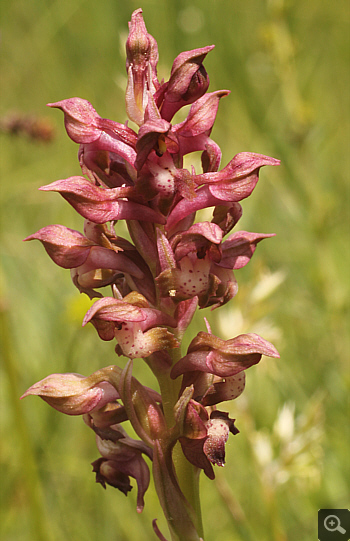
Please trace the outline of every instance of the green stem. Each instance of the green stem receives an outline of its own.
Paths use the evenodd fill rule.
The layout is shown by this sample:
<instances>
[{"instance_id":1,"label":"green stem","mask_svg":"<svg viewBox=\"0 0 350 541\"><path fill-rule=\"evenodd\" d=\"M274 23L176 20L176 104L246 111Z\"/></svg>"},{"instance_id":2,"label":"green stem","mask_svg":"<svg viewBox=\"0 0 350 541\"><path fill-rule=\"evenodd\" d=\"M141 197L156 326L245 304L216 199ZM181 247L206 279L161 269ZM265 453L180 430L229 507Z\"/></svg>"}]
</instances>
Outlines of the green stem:
<instances>
[{"instance_id":1,"label":"green stem","mask_svg":"<svg viewBox=\"0 0 350 541\"><path fill-rule=\"evenodd\" d=\"M204 537L200 500L199 484L200 474L200 470L194 466L187 460L182 451L179 441L175 446L173 452L173 459L180 487L187 500L193 507L195 515L195 526L200 537Z\"/></svg>"},{"instance_id":2,"label":"green stem","mask_svg":"<svg viewBox=\"0 0 350 541\"><path fill-rule=\"evenodd\" d=\"M199 484L200 470L191 464L187 459L183 453L180 443L178 441L173 450L173 461L180 488L186 499L193 508L194 512L194 524L199 536L203 538L203 530L200 501ZM168 428L174 427L175 422L174 407L178 399L179 392L181 385L180 379L172 380L167 372L160 374L156 374L159 383L163 406L163 410ZM169 351L173 360L173 364L181 358L181 348L177 348ZM172 534L172 541L181 541L183 540L174 539Z\"/></svg>"}]
</instances>

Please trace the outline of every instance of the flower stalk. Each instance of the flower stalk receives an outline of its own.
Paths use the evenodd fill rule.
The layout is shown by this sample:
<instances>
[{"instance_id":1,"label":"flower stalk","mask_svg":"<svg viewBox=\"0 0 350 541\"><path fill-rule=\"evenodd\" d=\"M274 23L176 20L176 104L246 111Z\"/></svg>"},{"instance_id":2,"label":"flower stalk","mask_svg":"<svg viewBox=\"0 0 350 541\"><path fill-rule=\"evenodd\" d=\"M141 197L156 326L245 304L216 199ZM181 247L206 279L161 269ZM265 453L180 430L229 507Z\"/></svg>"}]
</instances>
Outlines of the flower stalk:
<instances>
[{"instance_id":1,"label":"flower stalk","mask_svg":"<svg viewBox=\"0 0 350 541\"><path fill-rule=\"evenodd\" d=\"M156 40L147 31L140 8L132 14L126 46L127 61L126 113L138 128L136 132L126 124L102 118L88 101L76 97L48 104L63 111L66 133L79 146L78 157L83 174L42 186L41 190L58 192L84 219L83 233L56 224L45 227L24 240L40 240L50 257L57 265L70 270L73 283L80 292L96 300L84 317L83 327L91 322L101 340L115 342L115 353L129 360L121 367L113 364L86 377L78 374L52 374L28 389L23 396L37 395L57 410L69 415L81 415L89 428L94 431L100 457L92 463L97 483L115 487L126 495L132 488L130 478L135 479L137 486L137 511L142 512L150 479L149 460L159 501L167 520L172 541L199 541L204 539L199 496L199 481L201 472L214 480L214 467L225 464L225 445L229 437L238 433L234 420L217 405L236 398L244 391L246 369L260 362L262 356L279 357L274 346L256 334L244 334L225 341L213 335L206 320L206 329L193 338L185 353L180 346L196 310L208 307L215 310L234 298L239 288L233 271L248 264L259 242L274 235L232 230L242 215L241 201L251 195L258 181L261 166L280 164L275 158L247 152L238 154L220 170L221 150L210 136L221 99L229 94L227 90L208 92L209 78L202 62L214 46L183 52L175 59L168 82L159 81L157 75L158 49ZM158 380L159 391L146 387L132 375L133 364L145 361ZM202 171L184 169L183 156L196 151L202 152ZM196 211L212 207L212 221L196 222ZM174 114L186 105L191 106L184 122L172 124ZM131 241L117 235L119 220L126 220ZM129 420L139 440L129 437L122 423ZM160 540L166 539L154 520L153 529ZM100 290L110 287L110 294L105 297Z\"/></svg>"}]
</instances>

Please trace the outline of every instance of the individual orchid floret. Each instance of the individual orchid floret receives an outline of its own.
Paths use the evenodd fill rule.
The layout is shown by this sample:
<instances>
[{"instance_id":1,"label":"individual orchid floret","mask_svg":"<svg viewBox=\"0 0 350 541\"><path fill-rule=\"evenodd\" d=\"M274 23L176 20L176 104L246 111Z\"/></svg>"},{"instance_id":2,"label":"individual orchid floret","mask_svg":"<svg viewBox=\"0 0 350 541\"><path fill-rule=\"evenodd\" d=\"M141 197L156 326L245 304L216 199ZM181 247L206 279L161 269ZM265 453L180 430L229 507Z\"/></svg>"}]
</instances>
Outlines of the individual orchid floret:
<instances>
[{"instance_id":1,"label":"individual orchid floret","mask_svg":"<svg viewBox=\"0 0 350 541\"><path fill-rule=\"evenodd\" d=\"M117 339L119 347L116 351L130 358L135 358L146 357L159 350L178 347L178 343L174 336L165 326L176 327L176 320L159 310L148 307L148 303L144 297L137 295L135 304L127 302L129 295L123 300L119 300L111 297L107 297L97 300L93 306L87 313L84 318L83 325L91 321L97 329L100 337L104 340L108 340ZM138 306L141 297L142 307Z\"/></svg>"},{"instance_id":2,"label":"individual orchid floret","mask_svg":"<svg viewBox=\"0 0 350 541\"><path fill-rule=\"evenodd\" d=\"M149 485L150 477L149 469L142 455L142 452L152 459L152 453L150 448L142 442L130 438L122 428L117 425L108 429L98 429L90 420L90 425L96 433L96 439L97 447L102 456L92 463L93 470L96 474L96 481L106 488L106 484L115 487L126 495L133 488L130 484L130 477L136 479L138 488L137 503L137 512L142 512L144 505L144 495Z\"/></svg>"},{"instance_id":3,"label":"individual orchid floret","mask_svg":"<svg viewBox=\"0 0 350 541\"><path fill-rule=\"evenodd\" d=\"M87 100L75 97L48 104L49 107L61 109L64 114L64 120L66 129L68 134L73 141L80 144L85 143L91 143L97 140L101 135L103 131L112 133L122 141L130 145L136 144L136 135L134 131L126 126L108 119L101 118L91 104Z\"/></svg>"},{"instance_id":4,"label":"individual orchid floret","mask_svg":"<svg viewBox=\"0 0 350 541\"><path fill-rule=\"evenodd\" d=\"M220 247L222 236L222 230L215 224L207 222L195 224L189 228L187 232L179 233L173 236L168 242L163 234L158 242L161 265L162 271L157 278L157 283L163 297L169 296L178 300L190 299L197 296L201 307L205 305L204 300L211 294L215 292L215 279L210 273L211 261L220 261L221 257Z\"/></svg>"},{"instance_id":5,"label":"individual orchid floret","mask_svg":"<svg viewBox=\"0 0 350 541\"><path fill-rule=\"evenodd\" d=\"M144 120L144 114L147 104L149 91L153 95L160 86L157 77L158 48L155 40L147 31L142 15L142 8L133 12L129 26L129 35L126 44L127 59L126 63L126 67L128 75L128 83L126 91L126 108L129 118L139 126L143 124Z\"/></svg>"},{"instance_id":6,"label":"individual orchid floret","mask_svg":"<svg viewBox=\"0 0 350 541\"><path fill-rule=\"evenodd\" d=\"M243 334L229 340L223 340L213 335L200 331L190 344L186 355L175 364L171 373L171 377L175 379L182 374L189 372L207 372L224 378L232 376L258 363L263 355L271 357L278 358L279 354L273 345L258 335L253 333Z\"/></svg>"},{"instance_id":7,"label":"individual orchid floret","mask_svg":"<svg viewBox=\"0 0 350 541\"><path fill-rule=\"evenodd\" d=\"M193 181L200 186L196 191L196 197L191 200L182 198L172 210L168 217L166 226L168 231L172 229L178 222L190 214L204 208L241 201L251 195L259 179L259 171L262 166L269 165L279 165L279 160L262 155L244 152L235 156L228 165L218 172L209 172L193 176Z\"/></svg>"},{"instance_id":8,"label":"individual orchid floret","mask_svg":"<svg viewBox=\"0 0 350 541\"><path fill-rule=\"evenodd\" d=\"M177 421L182 417L179 440L186 458L195 466L204 470L205 474L212 480L215 476L212 465L216 465L223 466L225 457L225 447L230 431L235 435L238 431L234 424L234 420L229 419L228 414L215 410L209 414L208 410L195 400L191 399L189 401L185 398L189 396L189 391L192 387L191 395L194 391L193 386L186 388L175 407Z\"/></svg>"},{"instance_id":9,"label":"individual orchid floret","mask_svg":"<svg viewBox=\"0 0 350 541\"><path fill-rule=\"evenodd\" d=\"M230 419L227 413L221 412L216 410L212 412L211 417L204 424L206 432L205 436L201 438L180 437L180 442L184 453L188 460L196 467L203 469L209 479L215 479L213 465L224 466L225 462L225 448L230 432L235 435L239 432L234 424L234 420Z\"/></svg>"},{"instance_id":10,"label":"individual orchid floret","mask_svg":"<svg viewBox=\"0 0 350 541\"><path fill-rule=\"evenodd\" d=\"M64 374L52 374L30 387L21 398L31 395L36 395L40 397L55 409L69 415L82 415L103 408L107 403L115 401L120 396L115 388L108 382L95 382L93 377L87 378L79 374L68 373Z\"/></svg>"},{"instance_id":11,"label":"individual orchid floret","mask_svg":"<svg viewBox=\"0 0 350 541\"><path fill-rule=\"evenodd\" d=\"M92 288L105 286L113 282L115 276L121 273L132 276L135 279L145 279L145 276L141 269L127 256L127 252L123 251L116 246L104 244L105 246L97 245L92 241L77 231L65 227L61 225L53 225L42 228L34 234L29 236L24 240L40 240L51 258L56 264L64 268L73 270L72 279L76 286L82 291L87 291Z\"/></svg>"},{"instance_id":12,"label":"individual orchid floret","mask_svg":"<svg viewBox=\"0 0 350 541\"><path fill-rule=\"evenodd\" d=\"M120 237L116 237L113 231L108 229L106 225L94 224L86 219L84 228L86 237L77 231L65 227L61 225L53 225L45 227L24 240L40 240L53 261L61 267L71 269L71 276L73 282L80 292L85 293L91 298L102 296L93 289L113 284L117 286L125 297L136 285L140 292L144 294L150 302L155 302L155 291L154 280L148 267L134 246L126 240Z\"/></svg>"},{"instance_id":13,"label":"individual orchid floret","mask_svg":"<svg viewBox=\"0 0 350 541\"><path fill-rule=\"evenodd\" d=\"M61 109L64 114L65 127L70 138L75 142L82 145L91 145L96 150L102 150L115 153L132 165L135 159L135 155L136 133L128 127L108 119L101 118L91 104L86 100L79 98L71 98L54 103L49 103L48 106L55 108Z\"/></svg>"},{"instance_id":14,"label":"individual orchid floret","mask_svg":"<svg viewBox=\"0 0 350 541\"><path fill-rule=\"evenodd\" d=\"M156 98L163 119L170 121L174 115L181 107L191 104L205 94L209 86L209 78L203 64L205 57L214 47L213 45L193 50L184 52L177 56L173 64L169 81L162 86L158 91Z\"/></svg>"},{"instance_id":15,"label":"individual orchid floret","mask_svg":"<svg viewBox=\"0 0 350 541\"><path fill-rule=\"evenodd\" d=\"M258 242L273 235L249 233L244 231L236 232L221 244L223 230L214 223L205 222L194 224L185 232L174 234L168 242L163 234L158 243L162 271L156 278L162 297L170 296L182 300L198 296L200 308L209 306L218 307L228 302L238 291L237 283L232 270L241 268L248 263L254 252Z\"/></svg>"},{"instance_id":16,"label":"individual orchid floret","mask_svg":"<svg viewBox=\"0 0 350 541\"><path fill-rule=\"evenodd\" d=\"M205 94L200 98L194 102L190 109L188 116L183 122L174 126L173 131L178 138L181 157L188 153L203 150L206 154L210 153L215 155L215 159L211 158L211 165L206 167L205 172L212 171L217 171L221 158L221 151L217 144L209 138L216 116L220 99L228 95L230 92L226 90L223 90Z\"/></svg>"},{"instance_id":17,"label":"individual orchid floret","mask_svg":"<svg viewBox=\"0 0 350 541\"><path fill-rule=\"evenodd\" d=\"M75 209L80 214L85 218L99 224L105 223L109 221L126 220L136 219L141 216L144 221L149 221L161 224L165 224L165 218L158 212L146 205L126 198L133 196L134 188L129 186L106 189L95 185L83 177L75 176L63 180L59 180L40 188L43 191L52 191L59 192Z\"/></svg>"}]
</instances>

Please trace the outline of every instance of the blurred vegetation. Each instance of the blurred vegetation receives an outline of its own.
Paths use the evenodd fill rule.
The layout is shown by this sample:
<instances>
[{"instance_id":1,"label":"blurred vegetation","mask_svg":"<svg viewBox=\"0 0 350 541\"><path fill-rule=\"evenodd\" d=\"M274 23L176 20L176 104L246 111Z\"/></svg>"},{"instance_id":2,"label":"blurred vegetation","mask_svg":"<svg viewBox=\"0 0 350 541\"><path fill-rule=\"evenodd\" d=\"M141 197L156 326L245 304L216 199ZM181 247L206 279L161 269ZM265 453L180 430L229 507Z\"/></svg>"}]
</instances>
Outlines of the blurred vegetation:
<instances>
[{"instance_id":1,"label":"blurred vegetation","mask_svg":"<svg viewBox=\"0 0 350 541\"><path fill-rule=\"evenodd\" d=\"M202 311L192 325L191 338L203 325L204 314L215 332L227 339L245 330L258 332L275 343L281 354L281 360L266 359L247 373L247 390L228 408L242 433L228 441L226 468L216 468L217 481L201 480L203 510L207 541L314 541L317 536L317 509L349 507L349 401L349 336L347 332L349 297L349 193L345 178L349 168L349 41L349 5L344 1L294 0L216 0L123 2L119 0L1 0L1 101L0 106L1 172L1 316L2 320L1 409L1 492L0 537L7 541L107 541L153 540L151 520L158 516L160 529L166 531L152 486L147 493L144 513L135 515L135 488L127 499L119 492L95 484L90 463L98 457L93 436L80 419L63 416L34 397L20 403L19 396L34 382L53 372L71 371L87 375L105 365L124 360L115 358L112 343L102 343L92 328L80 328L87 302L72 286L69 273L55 266L38 243L22 244L22 239L45 225L58 222L81 231L82 220L58 195L38 192L38 186L79 173L76 146L66 137L61 113L45 109L45 104L74 96L89 99L101 116L124 122L125 57L124 43L132 10L142 6L148 31L157 38L160 53L159 76L167 79L174 57L182 51L216 43L205 64L211 79L210 90L229 88L232 94L221 103L212 136L223 149L223 166L239 151L253 151L281 158L282 167L261 170L261 179L252 197L243 202L241 229L278 234L260 245L250 265L236 273L241 288L235 300L218 312ZM135 374L152 386L153 382L146 367L138 365ZM42 125L38 138L32 124Z\"/></svg>"}]
</instances>

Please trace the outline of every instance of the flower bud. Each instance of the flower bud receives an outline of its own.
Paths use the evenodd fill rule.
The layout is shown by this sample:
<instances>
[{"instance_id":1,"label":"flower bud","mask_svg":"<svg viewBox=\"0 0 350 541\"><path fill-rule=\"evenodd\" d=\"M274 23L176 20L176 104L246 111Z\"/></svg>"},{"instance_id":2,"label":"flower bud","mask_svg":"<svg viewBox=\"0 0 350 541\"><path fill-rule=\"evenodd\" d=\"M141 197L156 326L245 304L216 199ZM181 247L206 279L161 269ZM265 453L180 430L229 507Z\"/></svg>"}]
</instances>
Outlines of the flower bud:
<instances>
[{"instance_id":1,"label":"flower bud","mask_svg":"<svg viewBox=\"0 0 350 541\"><path fill-rule=\"evenodd\" d=\"M129 26L129 35L126 44L127 59L126 64L128 75L128 83L126 93L126 107L127 113L130 119L140 126L143 124L145 111L148 99L147 92L149 91L153 95L159 85L156 74L156 67L158 59L158 51L156 41L147 31L142 15L142 9L138 9L133 12Z\"/></svg>"},{"instance_id":2,"label":"flower bud","mask_svg":"<svg viewBox=\"0 0 350 541\"><path fill-rule=\"evenodd\" d=\"M129 419L135 431L142 440L152 446L155 439L160 439L165 436L167 429L165 419L162 411L151 392L136 379L132 375L132 361L129 361L122 373L118 387L119 392Z\"/></svg>"},{"instance_id":3,"label":"flower bud","mask_svg":"<svg viewBox=\"0 0 350 541\"><path fill-rule=\"evenodd\" d=\"M212 50L215 46L209 46L184 52L177 56L173 64L169 81L165 85L158 93L162 92L164 99L161 109L162 118L169 121L179 109L185 105L191 104L205 94L209 86L209 78L205 69L202 63L208 52Z\"/></svg>"}]
</instances>

